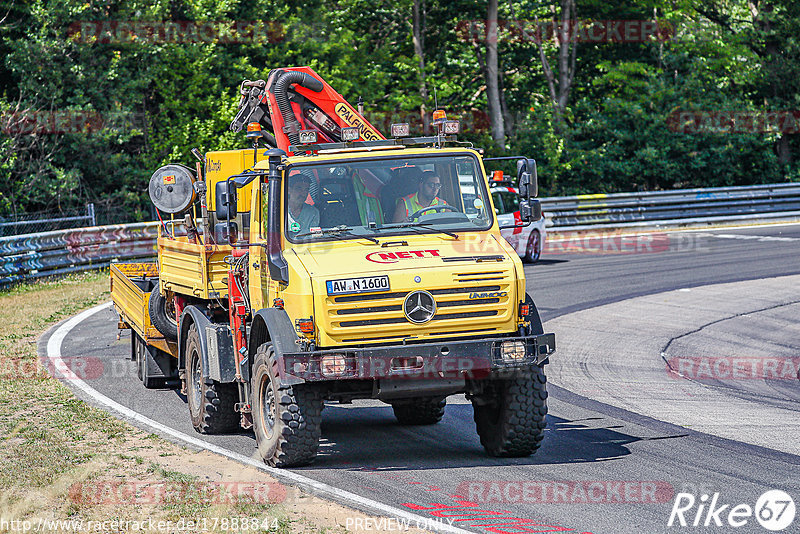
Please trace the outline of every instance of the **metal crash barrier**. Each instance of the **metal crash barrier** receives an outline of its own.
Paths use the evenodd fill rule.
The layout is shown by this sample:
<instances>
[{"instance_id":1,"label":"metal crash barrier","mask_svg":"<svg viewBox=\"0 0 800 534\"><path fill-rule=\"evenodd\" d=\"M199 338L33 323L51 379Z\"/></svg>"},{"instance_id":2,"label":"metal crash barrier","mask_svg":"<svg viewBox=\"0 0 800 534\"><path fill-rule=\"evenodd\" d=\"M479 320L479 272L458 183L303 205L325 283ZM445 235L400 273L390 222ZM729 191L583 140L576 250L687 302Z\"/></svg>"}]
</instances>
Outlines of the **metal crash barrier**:
<instances>
[{"instance_id":1,"label":"metal crash barrier","mask_svg":"<svg viewBox=\"0 0 800 534\"><path fill-rule=\"evenodd\" d=\"M675 227L696 223L724 221L750 221L784 219L800 219L800 182L751 186L675 190L659 192L624 193L541 198L541 203L552 233L595 228L619 228L649 226ZM0 286L37 278L105 267L113 261L155 258L159 222L150 222L54 231L4 237L0 237Z\"/></svg>"},{"instance_id":2,"label":"metal crash barrier","mask_svg":"<svg viewBox=\"0 0 800 534\"><path fill-rule=\"evenodd\" d=\"M696 222L708 222L730 220L752 220L781 217L800 217L800 183L787 183L750 186L675 190L652 192L604 194L541 198L542 207L553 231L580 229L599 226L614 227L653 225L673 226Z\"/></svg>"},{"instance_id":3,"label":"metal crash barrier","mask_svg":"<svg viewBox=\"0 0 800 534\"><path fill-rule=\"evenodd\" d=\"M0 286L37 278L93 269L110 265L111 261L150 258L156 257L156 242L160 224L153 222L71 229L4 237L0 237Z\"/></svg>"}]
</instances>

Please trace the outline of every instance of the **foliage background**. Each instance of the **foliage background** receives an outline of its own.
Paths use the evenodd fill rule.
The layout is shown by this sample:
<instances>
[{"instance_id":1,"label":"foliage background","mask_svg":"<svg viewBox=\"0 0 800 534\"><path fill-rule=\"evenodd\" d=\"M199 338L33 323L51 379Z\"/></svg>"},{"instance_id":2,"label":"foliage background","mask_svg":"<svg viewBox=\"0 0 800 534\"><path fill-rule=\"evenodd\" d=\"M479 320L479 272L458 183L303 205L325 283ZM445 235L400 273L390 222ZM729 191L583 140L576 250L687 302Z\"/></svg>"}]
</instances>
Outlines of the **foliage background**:
<instances>
[{"instance_id":1,"label":"foliage background","mask_svg":"<svg viewBox=\"0 0 800 534\"><path fill-rule=\"evenodd\" d=\"M282 1L278 0L125 0L1 0L0 5L0 113L5 125L0 137L0 216L35 210L67 210L92 201L115 222L152 217L145 187L154 168L169 162L194 163L188 151L246 147L243 136L226 130L236 110L238 85L245 79L265 79L271 68L309 64L352 103L360 96L379 124L416 117L418 130L420 105L432 110L434 89L440 106L461 117L468 137L493 155L525 154L539 160L542 195L553 195L800 181L796 133L676 133L667 127L668 118L677 111L721 111L758 112L800 109L800 6L791 0L760 1L624 0L612 4L596 0L575 0L579 20L658 20L675 29L669 39L635 43L577 43L575 76L562 123L554 113L537 43L505 28L499 34L498 53L506 137L502 142L493 141L488 123L483 38L464 31L465 22L486 20L487 3L481 1L395 0ZM228 43L84 42L69 34L70 25L84 21L252 21L271 20L281 30L264 42ZM44 112L85 113L103 117L103 127L68 133L20 133L6 127L17 117ZM554 17L566 1L510 1L499 4L499 20L529 23ZM414 47L412 14L415 4L423 15L423 69ZM541 48L552 64L560 45L548 40ZM421 97L420 80L426 84L429 98Z\"/></svg>"}]
</instances>

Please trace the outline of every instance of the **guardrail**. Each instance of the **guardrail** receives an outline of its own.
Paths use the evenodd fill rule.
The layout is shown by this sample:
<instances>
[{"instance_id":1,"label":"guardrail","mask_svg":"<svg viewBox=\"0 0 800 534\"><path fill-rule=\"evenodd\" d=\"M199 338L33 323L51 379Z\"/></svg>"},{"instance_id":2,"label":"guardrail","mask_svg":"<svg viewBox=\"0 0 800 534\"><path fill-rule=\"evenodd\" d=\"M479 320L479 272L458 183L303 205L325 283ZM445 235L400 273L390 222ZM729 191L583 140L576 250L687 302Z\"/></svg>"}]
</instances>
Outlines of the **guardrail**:
<instances>
[{"instance_id":1,"label":"guardrail","mask_svg":"<svg viewBox=\"0 0 800 534\"><path fill-rule=\"evenodd\" d=\"M778 215L800 216L800 183L786 183L739 187L726 187L635 193L624 193L542 198L542 208L554 230L579 229L586 227L609 226L620 227L647 224L673 225L677 223L710 221L728 219L744 219Z\"/></svg>"},{"instance_id":2,"label":"guardrail","mask_svg":"<svg viewBox=\"0 0 800 534\"><path fill-rule=\"evenodd\" d=\"M695 222L760 218L800 218L800 182L741 187L691 189L643 193L628 193L542 198L542 205L554 232L592 228L624 228L638 225L673 226ZM103 267L114 261L154 258L159 227L158 222L151 222L64 230L5 237L0 237L0 286L35 278Z\"/></svg>"},{"instance_id":3,"label":"guardrail","mask_svg":"<svg viewBox=\"0 0 800 534\"><path fill-rule=\"evenodd\" d=\"M92 269L109 265L112 260L126 260L155 257L159 223L153 222L72 229L4 237L0 237L0 286L36 278Z\"/></svg>"}]
</instances>

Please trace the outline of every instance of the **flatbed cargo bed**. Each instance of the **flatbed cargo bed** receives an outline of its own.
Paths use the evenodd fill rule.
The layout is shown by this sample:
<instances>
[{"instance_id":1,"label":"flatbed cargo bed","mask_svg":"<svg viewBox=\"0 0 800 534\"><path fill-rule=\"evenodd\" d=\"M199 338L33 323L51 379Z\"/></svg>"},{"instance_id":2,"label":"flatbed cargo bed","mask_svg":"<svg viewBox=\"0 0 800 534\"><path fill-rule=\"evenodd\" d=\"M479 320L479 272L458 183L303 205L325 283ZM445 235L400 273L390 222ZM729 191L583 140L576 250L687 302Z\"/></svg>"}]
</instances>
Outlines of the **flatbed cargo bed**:
<instances>
[{"instance_id":1,"label":"flatbed cargo bed","mask_svg":"<svg viewBox=\"0 0 800 534\"><path fill-rule=\"evenodd\" d=\"M159 282L157 263L113 263L111 267L111 294L114 306L120 317L120 327L128 327L137 333L145 343L177 358L178 348L176 343L165 339L163 335L152 324L148 310L148 302L150 293Z\"/></svg>"}]
</instances>

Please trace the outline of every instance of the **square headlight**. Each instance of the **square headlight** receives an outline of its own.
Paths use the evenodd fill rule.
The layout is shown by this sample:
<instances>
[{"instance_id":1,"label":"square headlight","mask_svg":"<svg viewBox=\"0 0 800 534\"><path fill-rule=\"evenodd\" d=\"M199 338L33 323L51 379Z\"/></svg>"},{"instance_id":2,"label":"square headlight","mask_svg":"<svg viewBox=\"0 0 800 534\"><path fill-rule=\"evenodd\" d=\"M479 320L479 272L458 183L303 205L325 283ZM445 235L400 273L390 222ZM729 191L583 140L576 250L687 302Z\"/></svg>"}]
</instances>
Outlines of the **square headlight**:
<instances>
[{"instance_id":1,"label":"square headlight","mask_svg":"<svg viewBox=\"0 0 800 534\"><path fill-rule=\"evenodd\" d=\"M525 342L517 340L515 341L504 341L501 345L501 356L504 361L509 362L523 362L526 358L526 349Z\"/></svg>"}]
</instances>

